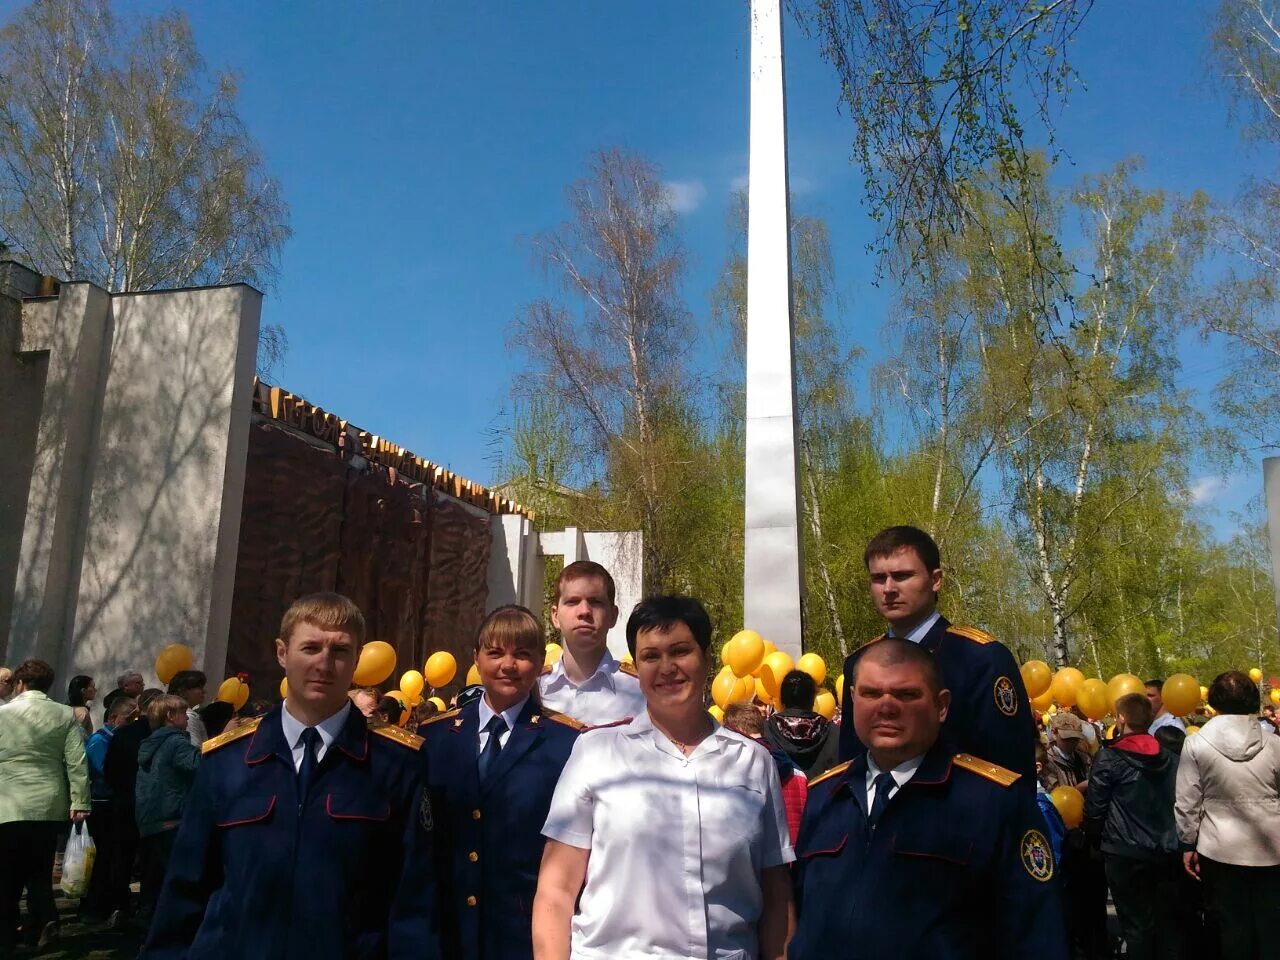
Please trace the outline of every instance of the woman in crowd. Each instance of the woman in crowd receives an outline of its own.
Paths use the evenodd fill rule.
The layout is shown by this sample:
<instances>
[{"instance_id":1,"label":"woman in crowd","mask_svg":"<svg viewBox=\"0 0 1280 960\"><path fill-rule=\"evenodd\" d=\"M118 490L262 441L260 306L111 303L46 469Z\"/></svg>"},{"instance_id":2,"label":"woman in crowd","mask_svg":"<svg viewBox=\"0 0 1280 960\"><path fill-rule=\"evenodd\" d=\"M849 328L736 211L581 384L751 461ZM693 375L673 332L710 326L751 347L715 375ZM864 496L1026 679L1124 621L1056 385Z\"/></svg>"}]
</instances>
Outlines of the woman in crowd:
<instances>
[{"instance_id":1,"label":"woman in crowd","mask_svg":"<svg viewBox=\"0 0 1280 960\"><path fill-rule=\"evenodd\" d=\"M96 686L93 678L85 675L77 675L70 682L68 689L68 703L72 708L76 721L84 732L86 740L93 732L93 726L89 706L96 697Z\"/></svg>"},{"instance_id":2,"label":"woman in crowd","mask_svg":"<svg viewBox=\"0 0 1280 960\"><path fill-rule=\"evenodd\" d=\"M1258 687L1245 673L1233 671L1216 677L1209 689L1208 703L1218 713L1184 742L1177 775L1175 817L1186 871L1204 883L1206 904L1216 918L1223 960L1263 957L1280 926L1280 778L1280 738L1262 732L1257 718L1260 698Z\"/></svg>"},{"instance_id":3,"label":"woman in crowd","mask_svg":"<svg viewBox=\"0 0 1280 960\"><path fill-rule=\"evenodd\" d=\"M498 608L486 617L479 630L474 655L483 686L482 697L431 719L420 729L434 807L440 898L438 914L444 956L480 960L528 960L532 955L530 919L544 842L541 832L559 778L582 726L577 721L542 708L535 690L545 657L545 637L539 620L526 608L512 605Z\"/></svg>"},{"instance_id":4,"label":"woman in crowd","mask_svg":"<svg viewBox=\"0 0 1280 960\"><path fill-rule=\"evenodd\" d=\"M195 777L201 751L188 738L188 701L181 696L165 694L152 699L147 708L150 733L139 748L136 784L135 815L139 833L142 868L140 903L142 919L149 920L154 910L188 794Z\"/></svg>"},{"instance_id":5,"label":"woman in crowd","mask_svg":"<svg viewBox=\"0 0 1280 960\"><path fill-rule=\"evenodd\" d=\"M547 837L532 918L536 960L661 960L690 957L775 960L782 957L787 936L790 892L787 864L794 859L776 769L768 750L715 722L702 703L710 664L711 623L703 606L691 597L650 597L636 606L625 629L647 709L635 718L583 733L557 785L543 834Z\"/></svg>"}]
</instances>

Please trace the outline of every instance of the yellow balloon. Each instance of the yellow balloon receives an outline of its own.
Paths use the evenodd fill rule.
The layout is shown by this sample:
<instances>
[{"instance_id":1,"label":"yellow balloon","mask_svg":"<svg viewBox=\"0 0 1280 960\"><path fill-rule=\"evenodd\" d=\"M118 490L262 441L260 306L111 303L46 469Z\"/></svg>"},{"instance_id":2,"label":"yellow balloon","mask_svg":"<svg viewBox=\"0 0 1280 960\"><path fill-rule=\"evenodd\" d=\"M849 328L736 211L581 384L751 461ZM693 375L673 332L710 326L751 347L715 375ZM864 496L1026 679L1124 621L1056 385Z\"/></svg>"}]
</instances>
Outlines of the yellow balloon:
<instances>
[{"instance_id":1,"label":"yellow balloon","mask_svg":"<svg viewBox=\"0 0 1280 960\"><path fill-rule=\"evenodd\" d=\"M288 694L288 688L287 677L281 679L279 687L279 691L281 699L286 699Z\"/></svg>"},{"instance_id":2,"label":"yellow balloon","mask_svg":"<svg viewBox=\"0 0 1280 960\"><path fill-rule=\"evenodd\" d=\"M1274 688L1269 691L1268 696L1272 703L1280 707L1280 688Z\"/></svg>"},{"instance_id":3,"label":"yellow balloon","mask_svg":"<svg viewBox=\"0 0 1280 960\"><path fill-rule=\"evenodd\" d=\"M1207 701L1208 693L1208 687L1203 685L1202 684L1199 688L1200 701Z\"/></svg>"},{"instance_id":4,"label":"yellow balloon","mask_svg":"<svg viewBox=\"0 0 1280 960\"><path fill-rule=\"evenodd\" d=\"M1070 829L1077 827L1083 821L1084 805L1084 798L1079 790L1071 786L1060 786L1051 791L1050 798L1065 824Z\"/></svg>"},{"instance_id":5,"label":"yellow balloon","mask_svg":"<svg viewBox=\"0 0 1280 960\"><path fill-rule=\"evenodd\" d=\"M1055 701L1060 705L1066 707L1074 706L1077 701L1079 691L1086 678L1080 670L1073 667L1063 667L1053 676L1050 687Z\"/></svg>"},{"instance_id":6,"label":"yellow balloon","mask_svg":"<svg viewBox=\"0 0 1280 960\"><path fill-rule=\"evenodd\" d=\"M561 659L563 653L563 649L561 645L554 642L546 643L544 662L546 665L553 666Z\"/></svg>"},{"instance_id":7,"label":"yellow balloon","mask_svg":"<svg viewBox=\"0 0 1280 960\"><path fill-rule=\"evenodd\" d=\"M759 676L772 700L778 700L780 692L780 685L785 676L795 667L791 658L786 652L776 651L766 656L761 666Z\"/></svg>"},{"instance_id":8,"label":"yellow balloon","mask_svg":"<svg viewBox=\"0 0 1280 960\"><path fill-rule=\"evenodd\" d=\"M432 688L441 688L451 683L457 673L457 664L453 654L446 651L437 651L428 658L423 671L426 680Z\"/></svg>"},{"instance_id":9,"label":"yellow balloon","mask_svg":"<svg viewBox=\"0 0 1280 960\"><path fill-rule=\"evenodd\" d=\"M1053 673L1046 662L1039 660L1034 660L1025 662L1020 669L1021 675L1029 698L1033 700L1048 691L1052 682Z\"/></svg>"},{"instance_id":10,"label":"yellow balloon","mask_svg":"<svg viewBox=\"0 0 1280 960\"><path fill-rule=\"evenodd\" d=\"M751 630L741 630L731 638L727 647L728 665L736 677L743 677L753 674L759 667L765 655L765 642L759 634Z\"/></svg>"},{"instance_id":11,"label":"yellow balloon","mask_svg":"<svg viewBox=\"0 0 1280 960\"><path fill-rule=\"evenodd\" d=\"M765 658L777 651L776 645L771 642L766 640L764 641L765 647ZM755 676L760 676L760 670L763 668L764 662L763 659L753 672Z\"/></svg>"},{"instance_id":12,"label":"yellow balloon","mask_svg":"<svg viewBox=\"0 0 1280 960\"><path fill-rule=\"evenodd\" d=\"M250 686L246 683L242 683L236 700L234 706L237 711L244 708L249 698L250 692Z\"/></svg>"},{"instance_id":13,"label":"yellow balloon","mask_svg":"<svg viewBox=\"0 0 1280 960\"><path fill-rule=\"evenodd\" d=\"M733 697L735 693L738 680L728 667L724 667L713 682L711 692L714 703L722 709L734 702Z\"/></svg>"},{"instance_id":14,"label":"yellow balloon","mask_svg":"<svg viewBox=\"0 0 1280 960\"><path fill-rule=\"evenodd\" d=\"M371 641L362 647L353 679L356 686L375 686L386 680L394 670L396 663L396 652L391 645L383 641Z\"/></svg>"},{"instance_id":15,"label":"yellow balloon","mask_svg":"<svg viewBox=\"0 0 1280 960\"><path fill-rule=\"evenodd\" d=\"M805 653L796 663L795 668L810 675L819 687L823 684L827 675L827 668L824 659L815 653Z\"/></svg>"},{"instance_id":16,"label":"yellow balloon","mask_svg":"<svg viewBox=\"0 0 1280 960\"><path fill-rule=\"evenodd\" d=\"M424 677L418 670L409 670L402 674L400 680L399 689L410 699L420 696L424 686Z\"/></svg>"},{"instance_id":17,"label":"yellow balloon","mask_svg":"<svg viewBox=\"0 0 1280 960\"><path fill-rule=\"evenodd\" d=\"M813 710L829 720L834 717L837 707L836 701L834 695L829 691L825 689L819 691L815 698Z\"/></svg>"},{"instance_id":18,"label":"yellow balloon","mask_svg":"<svg viewBox=\"0 0 1280 960\"><path fill-rule=\"evenodd\" d=\"M773 703L773 699L769 694L761 678L757 677L752 678L754 697L764 703L769 704Z\"/></svg>"},{"instance_id":19,"label":"yellow balloon","mask_svg":"<svg viewBox=\"0 0 1280 960\"><path fill-rule=\"evenodd\" d=\"M1142 680L1134 674L1117 674L1108 683L1108 691L1111 701L1111 707L1114 712L1116 701L1122 697L1131 694L1145 694L1145 686Z\"/></svg>"},{"instance_id":20,"label":"yellow balloon","mask_svg":"<svg viewBox=\"0 0 1280 960\"><path fill-rule=\"evenodd\" d=\"M183 644L170 644L163 648L158 655L155 665L155 673L162 684L168 684L178 672L191 669L194 660L194 656L190 648Z\"/></svg>"},{"instance_id":21,"label":"yellow balloon","mask_svg":"<svg viewBox=\"0 0 1280 960\"><path fill-rule=\"evenodd\" d=\"M240 688L244 685L237 676L231 676L222 681L218 689L216 700L230 704L234 706L240 694Z\"/></svg>"},{"instance_id":22,"label":"yellow balloon","mask_svg":"<svg viewBox=\"0 0 1280 960\"><path fill-rule=\"evenodd\" d=\"M713 705L708 708L708 711L716 721L722 723L724 718L724 711L717 705Z\"/></svg>"},{"instance_id":23,"label":"yellow balloon","mask_svg":"<svg viewBox=\"0 0 1280 960\"><path fill-rule=\"evenodd\" d=\"M1251 680L1255 683L1261 683L1263 678L1263 671L1257 667L1249 669L1248 674Z\"/></svg>"},{"instance_id":24,"label":"yellow balloon","mask_svg":"<svg viewBox=\"0 0 1280 960\"><path fill-rule=\"evenodd\" d=\"M842 673L836 678L835 685L835 692L838 703L842 706L843 702L844 686L845 681L844 674Z\"/></svg>"},{"instance_id":25,"label":"yellow balloon","mask_svg":"<svg viewBox=\"0 0 1280 960\"><path fill-rule=\"evenodd\" d=\"M1187 725L1186 732L1187 736L1190 736L1199 733L1201 728L1202 727L1194 725Z\"/></svg>"},{"instance_id":26,"label":"yellow balloon","mask_svg":"<svg viewBox=\"0 0 1280 960\"><path fill-rule=\"evenodd\" d=\"M1039 712L1047 714L1047 712L1053 705L1053 691L1049 689L1039 696L1030 700L1032 707Z\"/></svg>"},{"instance_id":27,"label":"yellow balloon","mask_svg":"<svg viewBox=\"0 0 1280 960\"><path fill-rule=\"evenodd\" d=\"M1107 684L1102 680L1094 678L1087 680L1081 685L1077 700L1077 704L1086 717L1092 720L1100 720L1107 715L1111 707Z\"/></svg>"},{"instance_id":28,"label":"yellow balloon","mask_svg":"<svg viewBox=\"0 0 1280 960\"><path fill-rule=\"evenodd\" d=\"M1164 706L1172 715L1180 717L1191 713L1199 703L1199 684L1193 676L1183 673L1171 675L1164 683L1161 694Z\"/></svg>"},{"instance_id":29,"label":"yellow balloon","mask_svg":"<svg viewBox=\"0 0 1280 960\"><path fill-rule=\"evenodd\" d=\"M481 684L481 677L477 666L473 663L469 669L465 681L465 686L471 686Z\"/></svg>"},{"instance_id":30,"label":"yellow balloon","mask_svg":"<svg viewBox=\"0 0 1280 960\"><path fill-rule=\"evenodd\" d=\"M443 699L437 696L428 697L428 702L434 704L437 710L442 712L446 709L446 705Z\"/></svg>"},{"instance_id":31,"label":"yellow balloon","mask_svg":"<svg viewBox=\"0 0 1280 960\"><path fill-rule=\"evenodd\" d=\"M722 667L729 665L728 654L730 643L732 641L726 641L722 646L720 650L720 660Z\"/></svg>"}]
</instances>

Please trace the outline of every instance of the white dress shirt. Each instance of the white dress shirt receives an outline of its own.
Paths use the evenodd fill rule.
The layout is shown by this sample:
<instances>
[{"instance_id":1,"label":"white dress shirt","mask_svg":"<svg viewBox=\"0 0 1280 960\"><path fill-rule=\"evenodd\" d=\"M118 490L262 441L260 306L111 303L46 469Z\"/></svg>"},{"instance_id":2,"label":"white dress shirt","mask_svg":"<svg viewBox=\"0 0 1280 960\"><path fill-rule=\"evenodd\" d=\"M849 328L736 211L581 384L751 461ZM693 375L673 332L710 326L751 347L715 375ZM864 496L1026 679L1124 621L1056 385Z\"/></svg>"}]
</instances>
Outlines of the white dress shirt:
<instances>
[{"instance_id":1,"label":"white dress shirt","mask_svg":"<svg viewBox=\"0 0 1280 960\"><path fill-rule=\"evenodd\" d=\"M893 776L895 783L889 794L889 800L913 777L923 762L924 753L900 764L889 771ZM868 751L867 756L866 790L867 794L867 811L871 810L874 802L875 792L874 779L883 772L874 761Z\"/></svg>"},{"instance_id":2,"label":"white dress shirt","mask_svg":"<svg viewBox=\"0 0 1280 960\"><path fill-rule=\"evenodd\" d=\"M352 706L350 701L346 700L340 710L315 726L321 738L320 744L316 749L316 762L319 763L344 726L348 713ZM291 749L295 770L300 768L304 754L302 735L307 728L304 724L291 715L286 705L282 708L281 719L284 736Z\"/></svg>"},{"instance_id":3,"label":"white dress shirt","mask_svg":"<svg viewBox=\"0 0 1280 960\"><path fill-rule=\"evenodd\" d=\"M928 632L938 620L941 616L940 612L936 611L908 633L904 639L917 644L921 643ZM886 632L888 636L896 636L891 626Z\"/></svg>"},{"instance_id":4,"label":"white dress shirt","mask_svg":"<svg viewBox=\"0 0 1280 960\"><path fill-rule=\"evenodd\" d=\"M542 675L539 680L540 698L544 707L567 715L589 726L595 726L638 716L646 711L646 704L637 679L621 670L621 664L606 650L594 673L579 684L575 684L564 671L563 661L558 661L549 672Z\"/></svg>"},{"instance_id":5,"label":"white dress shirt","mask_svg":"<svg viewBox=\"0 0 1280 960\"><path fill-rule=\"evenodd\" d=\"M477 756L483 751L491 734L485 729L496 712L488 705L486 696L481 696L479 703L479 734ZM505 748L519 715L530 697L526 697L513 706L501 712L507 728L499 735L499 748Z\"/></svg>"},{"instance_id":6,"label":"white dress shirt","mask_svg":"<svg viewBox=\"0 0 1280 960\"><path fill-rule=\"evenodd\" d=\"M758 946L757 928L763 901L759 872L794 860L776 767L767 748L719 725L687 757L654 726L645 709L630 723L587 732L578 739L559 780L543 832L546 836L590 852L590 868L572 924L571 960L754 960Z\"/></svg>"}]
</instances>

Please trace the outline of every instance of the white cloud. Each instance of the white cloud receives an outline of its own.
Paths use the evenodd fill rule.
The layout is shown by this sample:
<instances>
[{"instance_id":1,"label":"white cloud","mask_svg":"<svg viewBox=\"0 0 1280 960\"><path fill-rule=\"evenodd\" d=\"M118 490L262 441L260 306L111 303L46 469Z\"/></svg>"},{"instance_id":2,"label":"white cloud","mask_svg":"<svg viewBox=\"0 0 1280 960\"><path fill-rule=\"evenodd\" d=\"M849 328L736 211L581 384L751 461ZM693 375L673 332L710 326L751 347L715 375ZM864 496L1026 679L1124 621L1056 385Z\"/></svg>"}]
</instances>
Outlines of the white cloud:
<instances>
[{"instance_id":1,"label":"white cloud","mask_svg":"<svg viewBox=\"0 0 1280 960\"><path fill-rule=\"evenodd\" d=\"M676 213L684 214L693 212L699 208L707 193L705 186L700 180L691 180L687 181L665 181L662 186L664 193L668 202Z\"/></svg>"},{"instance_id":2,"label":"white cloud","mask_svg":"<svg viewBox=\"0 0 1280 960\"><path fill-rule=\"evenodd\" d=\"M1213 476L1204 476L1194 480L1190 489L1190 496L1193 504L1204 504L1214 499L1226 489L1227 484L1221 477Z\"/></svg>"}]
</instances>

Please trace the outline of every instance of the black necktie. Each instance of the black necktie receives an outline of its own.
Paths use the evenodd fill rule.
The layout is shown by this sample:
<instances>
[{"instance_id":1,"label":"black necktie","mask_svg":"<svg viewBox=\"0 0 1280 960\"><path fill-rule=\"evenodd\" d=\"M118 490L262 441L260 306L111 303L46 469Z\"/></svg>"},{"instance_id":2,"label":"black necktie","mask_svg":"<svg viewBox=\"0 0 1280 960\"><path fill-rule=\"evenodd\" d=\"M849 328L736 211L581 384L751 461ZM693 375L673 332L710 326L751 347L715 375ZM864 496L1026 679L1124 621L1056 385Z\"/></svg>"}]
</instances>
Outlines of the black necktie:
<instances>
[{"instance_id":1,"label":"black necktie","mask_svg":"<svg viewBox=\"0 0 1280 960\"><path fill-rule=\"evenodd\" d=\"M882 772L874 778L875 794L868 818L869 825L874 828L883 814L889 800L891 791L895 788L896 782L890 772Z\"/></svg>"},{"instance_id":2,"label":"black necktie","mask_svg":"<svg viewBox=\"0 0 1280 960\"><path fill-rule=\"evenodd\" d=\"M298 801L298 808L302 808L308 793L317 763L317 756L318 748L321 743L321 737L317 729L313 727L307 727L301 734L301 742L303 746L303 756L297 771Z\"/></svg>"},{"instance_id":3,"label":"black necktie","mask_svg":"<svg viewBox=\"0 0 1280 960\"><path fill-rule=\"evenodd\" d=\"M488 738L484 748L479 755L478 768L480 783L484 783L502 749L500 735L507 730L507 724L501 714L495 714L486 725L485 730L488 734Z\"/></svg>"}]
</instances>

